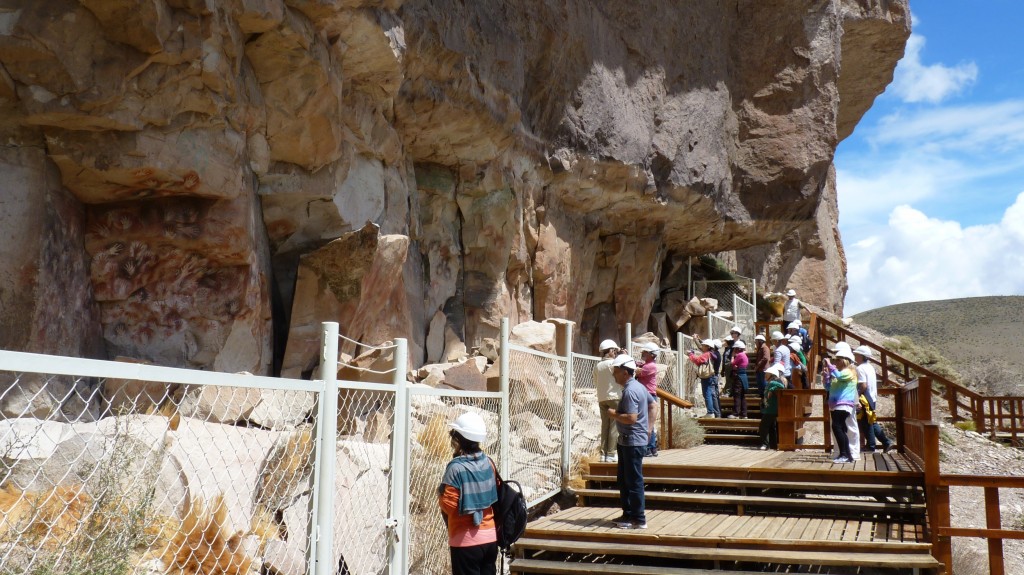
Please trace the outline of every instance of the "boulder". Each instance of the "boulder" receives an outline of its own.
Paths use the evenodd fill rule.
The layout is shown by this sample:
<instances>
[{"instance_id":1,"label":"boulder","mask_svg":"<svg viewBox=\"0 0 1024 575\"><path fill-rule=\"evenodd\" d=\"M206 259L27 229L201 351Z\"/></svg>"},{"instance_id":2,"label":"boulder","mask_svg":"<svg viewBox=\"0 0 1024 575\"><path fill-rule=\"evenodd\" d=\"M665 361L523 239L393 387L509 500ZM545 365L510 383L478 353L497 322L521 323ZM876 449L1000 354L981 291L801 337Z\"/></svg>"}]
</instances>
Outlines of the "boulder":
<instances>
[{"instance_id":1,"label":"boulder","mask_svg":"<svg viewBox=\"0 0 1024 575\"><path fill-rule=\"evenodd\" d=\"M510 416L510 430L518 439L522 447L532 453L542 455L549 455L556 452L560 453L562 441L560 429L552 426L551 422L530 411L526 411Z\"/></svg>"},{"instance_id":2,"label":"boulder","mask_svg":"<svg viewBox=\"0 0 1024 575\"><path fill-rule=\"evenodd\" d=\"M145 381L114 378L107 378L102 381L101 392L103 401L102 412L116 414L123 413L146 413L160 405L165 400L174 397L179 385L160 382ZM149 361L119 356L113 361L151 365Z\"/></svg>"},{"instance_id":3,"label":"boulder","mask_svg":"<svg viewBox=\"0 0 1024 575\"><path fill-rule=\"evenodd\" d=\"M509 339L510 343L550 354L556 354L556 324L544 322L529 321L512 327Z\"/></svg>"},{"instance_id":4,"label":"boulder","mask_svg":"<svg viewBox=\"0 0 1024 575\"><path fill-rule=\"evenodd\" d=\"M265 391L256 388L205 385L201 386L187 386L178 407L178 411L182 416L215 423L234 424L248 419L258 404L262 401Z\"/></svg>"},{"instance_id":5,"label":"boulder","mask_svg":"<svg viewBox=\"0 0 1024 575\"><path fill-rule=\"evenodd\" d=\"M272 390L260 390L260 399L246 418L249 423L265 428L281 430L293 428L308 419L316 405L316 393L304 391Z\"/></svg>"},{"instance_id":6,"label":"boulder","mask_svg":"<svg viewBox=\"0 0 1024 575\"><path fill-rule=\"evenodd\" d=\"M486 379L475 362L470 360L457 365L444 371L444 383L451 388L468 391L487 391L487 383Z\"/></svg>"}]
</instances>

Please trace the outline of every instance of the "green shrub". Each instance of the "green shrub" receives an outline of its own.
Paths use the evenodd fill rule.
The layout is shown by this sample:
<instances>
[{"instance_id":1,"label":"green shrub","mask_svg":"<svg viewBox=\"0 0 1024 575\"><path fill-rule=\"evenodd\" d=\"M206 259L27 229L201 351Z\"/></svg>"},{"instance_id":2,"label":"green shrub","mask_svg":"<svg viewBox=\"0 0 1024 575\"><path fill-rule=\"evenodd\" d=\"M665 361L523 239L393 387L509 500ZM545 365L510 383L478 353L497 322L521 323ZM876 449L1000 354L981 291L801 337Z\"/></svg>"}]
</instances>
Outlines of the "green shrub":
<instances>
[{"instance_id":1,"label":"green shrub","mask_svg":"<svg viewBox=\"0 0 1024 575\"><path fill-rule=\"evenodd\" d=\"M704 441L705 432L703 427L699 424L695 418L687 417L679 417L674 419L672 432L673 448L677 448L684 449L702 445Z\"/></svg>"},{"instance_id":2,"label":"green shrub","mask_svg":"<svg viewBox=\"0 0 1024 575\"><path fill-rule=\"evenodd\" d=\"M977 430L975 422L972 420L966 420L954 423L955 427L964 431L976 432Z\"/></svg>"}]
</instances>

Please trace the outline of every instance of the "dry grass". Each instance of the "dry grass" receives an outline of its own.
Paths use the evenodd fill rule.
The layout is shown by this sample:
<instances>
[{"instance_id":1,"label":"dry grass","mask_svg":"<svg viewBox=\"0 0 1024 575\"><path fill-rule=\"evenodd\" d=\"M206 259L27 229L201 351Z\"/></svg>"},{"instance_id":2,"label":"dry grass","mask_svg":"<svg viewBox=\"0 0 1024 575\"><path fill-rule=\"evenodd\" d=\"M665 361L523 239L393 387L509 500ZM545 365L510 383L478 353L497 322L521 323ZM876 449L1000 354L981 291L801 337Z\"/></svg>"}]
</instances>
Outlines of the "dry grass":
<instances>
[{"instance_id":1,"label":"dry grass","mask_svg":"<svg viewBox=\"0 0 1024 575\"><path fill-rule=\"evenodd\" d=\"M600 456L599 452L596 451L590 454L581 456L578 462L578 466L579 472L577 476L571 478L567 484L570 489L575 490L586 488L586 482L581 478L590 473L590 467L591 463L598 461Z\"/></svg>"},{"instance_id":2,"label":"dry grass","mask_svg":"<svg viewBox=\"0 0 1024 575\"><path fill-rule=\"evenodd\" d=\"M241 534L229 534L226 527L227 511L222 498L218 497L207 507L200 502L194 503L180 521L165 520L159 535L161 551L154 554L165 566L167 575L246 575L253 569L253 562L241 549Z\"/></svg>"},{"instance_id":3,"label":"dry grass","mask_svg":"<svg viewBox=\"0 0 1024 575\"><path fill-rule=\"evenodd\" d=\"M285 440L277 443L268 456L261 470L256 492L256 509L271 513L291 504L293 499L309 481L313 468L313 459L314 445L311 427L303 427L289 434Z\"/></svg>"},{"instance_id":4,"label":"dry grass","mask_svg":"<svg viewBox=\"0 0 1024 575\"><path fill-rule=\"evenodd\" d=\"M0 541L11 542L30 541L49 549L54 549L67 546L80 531L83 525L94 510L94 502L84 491L82 486L60 486L49 492L24 492L11 484L0 488Z\"/></svg>"},{"instance_id":5,"label":"dry grass","mask_svg":"<svg viewBox=\"0 0 1024 575\"><path fill-rule=\"evenodd\" d=\"M444 414L436 413L431 416L424 427L417 436L417 442L423 447L426 454L433 459L440 461L445 461L451 458L452 452L451 442L449 432L448 420Z\"/></svg>"}]
</instances>

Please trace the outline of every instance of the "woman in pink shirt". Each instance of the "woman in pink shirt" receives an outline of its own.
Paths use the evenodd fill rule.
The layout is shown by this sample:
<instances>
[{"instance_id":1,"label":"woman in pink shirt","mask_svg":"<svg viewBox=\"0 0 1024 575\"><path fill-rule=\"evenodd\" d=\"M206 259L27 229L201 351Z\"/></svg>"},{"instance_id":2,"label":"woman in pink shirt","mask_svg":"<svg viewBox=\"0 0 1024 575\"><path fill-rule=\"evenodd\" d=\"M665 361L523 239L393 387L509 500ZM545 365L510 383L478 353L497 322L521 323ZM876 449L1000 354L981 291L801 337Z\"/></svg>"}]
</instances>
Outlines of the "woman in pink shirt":
<instances>
[{"instance_id":1,"label":"woman in pink shirt","mask_svg":"<svg viewBox=\"0 0 1024 575\"><path fill-rule=\"evenodd\" d=\"M745 351L745 343L742 341L735 341L732 347L733 351L731 361L732 371L731 375L732 393L734 400L733 414L727 417L732 418L747 418L747 407L745 399L745 394L748 388L748 379L747 370L749 363L749 359Z\"/></svg>"}]
</instances>

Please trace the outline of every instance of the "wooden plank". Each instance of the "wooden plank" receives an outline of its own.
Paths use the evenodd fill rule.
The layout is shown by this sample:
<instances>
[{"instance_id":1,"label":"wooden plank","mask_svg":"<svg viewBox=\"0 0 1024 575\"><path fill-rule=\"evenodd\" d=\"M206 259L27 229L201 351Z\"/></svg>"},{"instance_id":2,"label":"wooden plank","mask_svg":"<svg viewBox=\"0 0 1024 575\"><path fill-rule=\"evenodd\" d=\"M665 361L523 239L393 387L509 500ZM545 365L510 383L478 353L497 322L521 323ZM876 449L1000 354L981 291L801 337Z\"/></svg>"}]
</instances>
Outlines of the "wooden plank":
<instances>
[{"instance_id":1,"label":"wooden plank","mask_svg":"<svg viewBox=\"0 0 1024 575\"><path fill-rule=\"evenodd\" d=\"M886 502L843 499L772 497L768 496L746 496L730 494L711 494L680 492L654 492L645 493L646 500L699 505L713 505L734 506L739 505L759 507L773 507L789 509L817 509L833 511L905 513L920 514L925 512L925 505L920 503ZM597 498L612 499L618 497L618 492L610 490L592 489L578 489L577 493L588 498Z\"/></svg>"},{"instance_id":2,"label":"wooden plank","mask_svg":"<svg viewBox=\"0 0 1024 575\"><path fill-rule=\"evenodd\" d=\"M601 563L569 563L558 561L548 561L532 559L516 559L510 563L510 572L515 573L534 573L558 575L587 574L591 573L602 574L645 575L709 575L720 574L720 571L714 570L679 568L656 566L642 566ZM729 575L764 575L759 572L743 571L729 571Z\"/></svg>"},{"instance_id":3,"label":"wooden plank","mask_svg":"<svg viewBox=\"0 0 1024 575\"><path fill-rule=\"evenodd\" d=\"M772 563L787 563L809 565L928 569L938 568L942 565L927 553L881 552L877 551L837 553L833 551L808 551L765 549L743 549L632 544L615 544L607 542L529 539L519 539L517 548L548 551L604 554L637 557L654 557L680 560L729 561Z\"/></svg>"}]
</instances>

